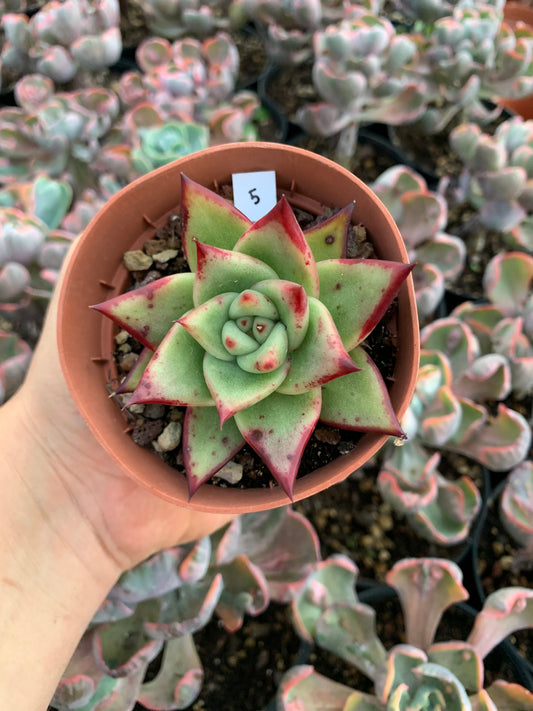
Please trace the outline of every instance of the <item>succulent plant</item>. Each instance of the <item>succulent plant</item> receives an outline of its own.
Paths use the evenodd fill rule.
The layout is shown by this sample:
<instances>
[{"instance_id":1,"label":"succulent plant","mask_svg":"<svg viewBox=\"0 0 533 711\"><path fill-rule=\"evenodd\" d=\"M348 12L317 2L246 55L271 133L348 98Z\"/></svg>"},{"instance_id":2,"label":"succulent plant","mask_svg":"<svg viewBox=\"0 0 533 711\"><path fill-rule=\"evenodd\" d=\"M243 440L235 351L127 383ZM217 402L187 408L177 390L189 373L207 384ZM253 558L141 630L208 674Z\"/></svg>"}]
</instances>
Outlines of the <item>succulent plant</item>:
<instances>
[{"instance_id":1,"label":"succulent plant","mask_svg":"<svg viewBox=\"0 0 533 711\"><path fill-rule=\"evenodd\" d=\"M415 63L411 73L425 86L427 109L417 122L417 126L427 133L436 133L448 127L453 118L459 115L460 120L486 121L501 111L488 108L483 101L493 101L495 96L514 98L525 96L533 90L533 33L526 28L516 32L502 20L501 2L496 7L485 3L478 6L466 2L455 5L452 13L437 20L419 33L414 32L409 34L417 49Z\"/></svg>"},{"instance_id":2,"label":"succulent plant","mask_svg":"<svg viewBox=\"0 0 533 711\"><path fill-rule=\"evenodd\" d=\"M483 689L483 660L488 652L515 630L533 627L533 591L525 588L503 588L490 595L477 615L472 630L465 641L453 640L434 642L434 636L444 611L453 605L468 598L460 568L452 562L436 558L404 559L395 564L385 579L397 592L404 615L406 642L386 649L377 635L375 626L376 610L359 600L355 590L357 567L349 558L338 556L317 564L293 601L294 625L304 639L315 641L321 647L336 654L370 678L374 684L374 694L352 689L315 672L311 665L294 666L283 678L278 695L278 708L284 710L315 711L326 708L336 711L398 711L402 709L462 711L481 709L522 711L533 707L533 694L520 685L498 680Z\"/></svg>"},{"instance_id":3,"label":"succulent plant","mask_svg":"<svg viewBox=\"0 0 533 711\"><path fill-rule=\"evenodd\" d=\"M461 124L450 133L450 146L463 162L463 170L459 180L452 191L452 200L469 202L477 211L477 220L487 228L501 232L508 244L512 247L529 251L533 250L533 201L532 192L533 170L533 121L524 121L521 117L515 116L499 125L493 135L485 133L475 124Z\"/></svg>"},{"instance_id":4,"label":"succulent plant","mask_svg":"<svg viewBox=\"0 0 533 711\"><path fill-rule=\"evenodd\" d=\"M283 507L266 513L242 515L222 531L190 544L164 550L124 574L103 603L81 641L54 696L53 705L60 711L96 711L112 701L116 708L131 708L137 699L147 709L172 709L185 708L193 703L201 689L203 678L202 664L195 647L193 635L200 630L216 615L225 629L233 632L241 627L245 615L258 615L273 601L288 603L319 557L317 535L306 519L289 508ZM147 666L162 652L162 661L155 677L144 682Z\"/></svg>"},{"instance_id":5,"label":"succulent plant","mask_svg":"<svg viewBox=\"0 0 533 711\"><path fill-rule=\"evenodd\" d=\"M139 4L150 32L154 35L174 40L184 36L203 38L213 34L218 30L229 28L228 5L228 0L211 0L203 3L198 0L142 0Z\"/></svg>"},{"instance_id":6,"label":"succulent plant","mask_svg":"<svg viewBox=\"0 0 533 711\"><path fill-rule=\"evenodd\" d=\"M528 460L523 462L512 470L507 476L500 501L500 518L509 535L524 549L533 552L533 461Z\"/></svg>"},{"instance_id":7,"label":"succulent plant","mask_svg":"<svg viewBox=\"0 0 533 711\"><path fill-rule=\"evenodd\" d=\"M442 195L429 189L423 177L409 167L402 165L396 165L385 171L371 184L372 190L379 196L391 213L397 224L408 250L410 260L416 263L413 273L418 312L422 318L431 316L443 298L445 286L459 276L464 268L466 249L463 240L445 232L448 210L446 201Z\"/></svg>"},{"instance_id":8,"label":"succulent plant","mask_svg":"<svg viewBox=\"0 0 533 711\"><path fill-rule=\"evenodd\" d=\"M10 310L36 296L43 298L49 297L61 263L73 237L70 233L58 228L68 212L72 199L72 191L67 182L51 180L41 175L34 182L26 184L13 184L0 192L0 269L0 310Z\"/></svg>"},{"instance_id":9,"label":"succulent plant","mask_svg":"<svg viewBox=\"0 0 533 711\"><path fill-rule=\"evenodd\" d=\"M145 350L121 390L134 391L127 404L161 403L187 406L183 436L183 456L191 495L247 443L260 456L290 498L303 450L319 418L323 422L348 430L381 432L402 436L383 378L361 344L381 319L412 266L391 261L346 259L346 240L352 205L340 211L328 222L303 233L285 197L268 214L254 224L219 195L183 176L181 199L184 250L192 273L176 274L94 306L141 342ZM177 362L181 371L175 376Z\"/></svg>"},{"instance_id":10,"label":"succulent plant","mask_svg":"<svg viewBox=\"0 0 533 711\"><path fill-rule=\"evenodd\" d=\"M46 173L49 177L69 180L77 196L84 188L97 186L99 173L96 163L100 149L100 141L112 125L119 112L119 101L114 92L103 88L81 89L70 92L52 93L51 87L40 76L30 75L18 81L14 91L21 107L8 107L0 109L0 180L5 183L31 181L41 173Z\"/></svg>"},{"instance_id":11,"label":"succulent plant","mask_svg":"<svg viewBox=\"0 0 533 711\"><path fill-rule=\"evenodd\" d=\"M172 122L168 122L159 127L140 129L140 147L132 151L131 156L134 167L139 173L143 174L193 152L208 147L209 143L209 132L207 128L198 124Z\"/></svg>"},{"instance_id":12,"label":"succulent plant","mask_svg":"<svg viewBox=\"0 0 533 711\"><path fill-rule=\"evenodd\" d=\"M233 0L229 12L233 27L241 27L252 22L264 41L266 53L269 60L277 64L286 65L295 65L300 64L312 57L312 51L313 33L320 28L323 16L322 3L318 0L291 0L285 3L272 2L272 0Z\"/></svg>"},{"instance_id":13,"label":"succulent plant","mask_svg":"<svg viewBox=\"0 0 533 711\"><path fill-rule=\"evenodd\" d=\"M531 291L533 280L533 256L520 252L504 252L493 257L487 266L483 279L484 295L489 303L466 302L455 308L454 315L468 324L477 337L485 353L495 353L507 359L510 365L511 381L510 388L517 397L522 398L533 392L533 297Z\"/></svg>"},{"instance_id":14,"label":"succulent plant","mask_svg":"<svg viewBox=\"0 0 533 711\"><path fill-rule=\"evenodd\" d=\"M450 480L439 472L441 453L455 452L476 460L493 471L506 471L519 464L527 455L531 441L531 430L523 415L503 403L511 391L511 368L508 360L502 354L483 351L480 342L470 327L456 316L436 320L421 330L420 367L414 396L402 421L408 440L386 448L377 482L382 495L396 511L406 516L414 529L425 538L443 545L452 545L466 538L480 505L480 495L472 480L467 475ZM497 412L492 414L489 405L499 401Z\"/></svg>"},{"instance_id":15,"label":"succulent plant","mask_svg":"<svg viewBox=\"0 0 533 711\"><path fill-rule=\"evenodd\" d=\"M8 13L3 16L1 23L6 39L0 57L3 70L17 76L33 73L43 74L57 83L63 84L86 74L104 69L116 63L120 57L122 49L122 40L119 26L120 16L118 0L50 0L30 18L23 14Z\"/></svg>"},{"instance_id":16,"label":"succulent plant","mask_svg":"<svg viewBox=\"0 0 533 711\"><path fill-rule=\"evenodd\" d=\"M30 346L23 340L18 337L15 333L3 330L0 330L0 404L3 404L16 391L23 381L32 353Z\"/></svg>"},{"instance_id":17,"label":"succulent plant","mask_svg":"<svg viewBox=\"0 0 533 711\"><path fill-rule=\"evenodd\" d=\"M311 134L322 136L339 136L336 152L339 162L346 163L353 154L357 140L358 125L366 122L381 121L393 125L410 122L422 115L425 109L425 87L411 77L410 65L415 62L416 44L406 35L399 35L389 20L352 5L347 8L347 16L342 21L316 33L314 39L314 64L312 72L313 82L321 101L303 106L296 114L295 121Z\"/></svg>"}]
</instances>

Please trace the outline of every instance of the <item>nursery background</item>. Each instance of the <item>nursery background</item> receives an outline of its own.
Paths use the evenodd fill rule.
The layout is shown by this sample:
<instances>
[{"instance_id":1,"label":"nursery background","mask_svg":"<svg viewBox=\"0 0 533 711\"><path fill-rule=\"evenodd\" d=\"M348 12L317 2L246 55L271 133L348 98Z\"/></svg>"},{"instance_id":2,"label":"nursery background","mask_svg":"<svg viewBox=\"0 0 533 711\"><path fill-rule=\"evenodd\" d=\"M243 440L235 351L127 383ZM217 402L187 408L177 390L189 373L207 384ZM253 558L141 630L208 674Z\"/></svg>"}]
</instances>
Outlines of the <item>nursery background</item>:
<instances>
[{"instance_id":1,"label":"nursery background","mask_svg":"<svg viewBox=\"0 0 533 711\"><path fill-rule=\"evenodd\" d=\"M150 709L331 711L412 709L533 710L533 466L531 447L533 382L533 103L533 11L527 3L425 0L367 0L364 4L326 0L69 0L40 3L0 0L0 403L7 401L22 384L65 253L109 198L137 178L180 157L215 144L261 140L300 146L340 163L367 184L384 203L397 223L412 262L422 346L416 391L402 423L408 440L390 439L377 456L343 482L295 505L240 517L223 531L191 544L164 550L125 574L109 594L82 640L51 704L58 711L124 711ZM345 454L351 447L339 431L317 427L309 444ZM130 264L131 272L154 267L163 276L173 255L171 248L147 265ZM124 371L132 356L122 350Z\"/></svg>"}]
</instances>

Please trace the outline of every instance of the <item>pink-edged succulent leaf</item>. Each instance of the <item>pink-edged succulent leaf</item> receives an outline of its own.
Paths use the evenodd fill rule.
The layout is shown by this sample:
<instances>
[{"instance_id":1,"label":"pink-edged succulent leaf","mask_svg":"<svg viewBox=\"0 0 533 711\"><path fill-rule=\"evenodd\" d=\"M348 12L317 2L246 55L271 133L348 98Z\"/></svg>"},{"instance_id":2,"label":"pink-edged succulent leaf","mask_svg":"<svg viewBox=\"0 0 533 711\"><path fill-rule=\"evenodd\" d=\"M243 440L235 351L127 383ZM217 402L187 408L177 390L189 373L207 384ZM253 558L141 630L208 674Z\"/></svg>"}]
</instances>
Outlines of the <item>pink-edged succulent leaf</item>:
<instances>
[{"instance_id":1,"label":"pink-edged succulent leaf","mask_svg":"<svg viewBox=\"0 0 533 711\"><path fill-rule=\"evenodd\" d=\"M109 593L108 600L119 601L131 606L150 598L160 597L182 585L183 581L177 570L185 552L181 546L161 551L124 573Z\"/></svg>"},{"instance_id":2,"label":"pink-edged succulent leaf","mask_svg":"<svg viewBox=\"0 0 533 711\"><path fill-rule=\"evenodd\" d=\"M274 370L265 370L265 372L248 372L244 370L234 361L222 361L205 352L203 364L203 378L211 394L218 411L221 424L238 412L252 406L268 397L277 390L286 377L291 363L287 360L279 367Z\"/></svg>"},{"instance_id":3,"label":"pink-edged succulent leaf","mask_svg":"<svg viewBox=\"0 0 533 711\"><path fill-rule=\"evenodd\" d=\"M94 694L85 708L98 708L102 711L112 711L123 708L131 708L135 705L143 679L146 674L147 665L142 665L130 675L116 678L106 675L102 678Z\"/></svg>"},{"instance_id":4,"label":"pink-edged succulent leaf","mask_svg":"<svg viewBox=\"0 0 533 711\"><path fill-rule=\"evenodd\" d=\"M265 577L259 567L251 562L245 555L240 555L229 563L220 567L220 571L223 577L223 590L216 609L217 614L228 631L233 632L241 628L245 614L257 615L264 611L269 603L268 588Z\"/></svg>"},{"instance_id":5,"label":"pink-edged succulent leaf","mask_svg":"<svg viewBox=\"0 0 533 711\"><path fill-rule=\"evenodd\" d=\"M223 590L222 574L218 573L212 579L207 578L199 582L183 585L180 589L179 597L175 599L173 605L169 604L162 621L148 622L144 623L144 629L151 638L165 641L190 635L205 627L212 617Z\"/></svg>"},{"instance_id":6,"label":"pink-edged succulent leaf","mask_svg":"<svg viewBox=\"0 0 533 711\"><path fill-rule=\"evenodd\" d=\"M472 523L479 510L481 503L481 496L474 483L469 477L465 476L453 481L448 481L439 476L439 483L435 499L422 508L415 512L410 522L414 530L426 539L443 546L450 546L461 542L468 536Z\"/></svg>"},{"instance_id":7,"label":"pink-edged succulent leaf","mask_svg":"<svg viewBox=\"0 0 533 711\"><path fill-rule=\"evenodd\" d=\"M491 353L476 359L464 373L460 375L454 386L454 392L459 396L468 398L477 402L483 402L489 400L501 400L508 396L511 389L511 374L508 362L502 355Z\"/></svg>"},{"instance_id":8,"label":"pink-edged succulent leaf","mask_svg":"<svg viewBox=\"0 0 533 711\"><path fill-rule=\"evenodd\" d=\"M317 265L320 285L320 300L328 309L333 318L345 346L350 351L369 335L381 319L404 281L414 266L382 260L358 260L329 260L321 262Z\"/></svg>"},{"instance_id":9,"label":"pink-edged succulent leaf","mask_svg":"<svg viewBox=\"0 0 533 711\"><path fill-rule=\"evenodd\" d=\"M91 307L108 317L146 346L155 350L176 320L193 307L193 285L194 275L190 273L172 275L159 279L131 292L127 292L102 303Z\"/></svg>"},{"instance_id":10,"label":"pink-edged succulent leaf","mask_svg":"<svg viewBox=\"0 0 533 711\"><path fill-rule=\"evenodd\" d=\"M206 351L216 358L230 361L234 360L235 355L231 354L223 342L223 330L228 318L229 309L238 294L234 292L227 292L213 297L196 308L189 311L179 319L179 322L187 331ZM242 335L247 336L241 331Z\"/></svg>"},{"instance_id":11,"label":"pink-edged succulent leaf","mask_svg":"<svg viewBox=\"0 0 533 711\"><path fill-rule=\"evenodd\" d=\"M408 698L399 697L402 692L408 697L411 687L416 686L416 677L413 672L427 662L427 656L423 650L408 644L398 644L391 649L386 663L385 672L380 684L379 695L387 704L387 708L391 708L395 711L408 705Z\"/></svg>"},{"instance_id":12,"label":"pink-edged succulent leaf","mask_svg":"<svg viewBox=\"0 0 533 711\"><path fill-rule=\"evenodd\" d=\"M335 654L355 667L372 679L376 679L379 671L386 659L386 650L376 634L376 613L374 609L366 604L359 603L353 607L345 604L335 604L327 607L316 623L316 632L315 637L319 646Z\"/></svg>"},{"instance_id":13,"label":"pink-edged succulent leaf","mask_svg":"<svg viewBox=\"0 0 533 711\"><path fill-rule=\"evenodd\" d=\"M533 278L533 256L520 252L508 252L499 254L490 261L485 271L483 281L485 294L490 301L501 309L505 315L512 316L521 312L531 294L531 285Z\"/></svg>"},{"instance_id":14,"label":"pink-edged succulent leaf","mask_svg":"<svg viewBox=\"0 0 533 711\"><path fill-rule=\"evenodd\" d=\"M316 672L311 665L299 665L293 667L283 676L278 693L278 700L280 711L290 711L294 709L301 711L318 711L326 708L330 711L342 711L347 709L346 703L354 691L349 687L334 681ZM364 711L376 710L381 711L381 706L364 708Z\"/></svg>"},{"instance_id":15,"label":"pink-edged succulent leaf","mask_svg":"<svg viewBox=\"0 0 533 711\"><path fill-rule=\"evenodd\" d=\"M209 479L241 449L244 444L244 440L232 418L228 419L221 427L219 414L215 407L191 407L187 408L184 422L183 439L183 449L184 463L186 470L190 496L192 496L201 484Z\"/></svg>"},{"instance_id":16,"label":"pink-edged succulent leaf","mask_svg":"<svg viewBox=\"0 0 533 711\"><path fill-rule=\"evenodd\" d=\"M138 604L134 614L130 617L119 620L111 624L98 626L93 632L93 652L98 665L109 675L115 677L124 677L132 675L141 668L145 668L149 662L157 656L163 645L162 640L155 640L149 637L144 628L145 623L158 620L160 612L160 602L156 600L148 600ZM126 646L122 642L127 637L130 643Z\"/></svg>"},{"instance_id":17,"label":"pink-edged succulent leaf","mask_svg":"<svg viewBox=\"0 0 533 711\"><path fill-rule=\"evenodd\" d=\"M402 195L400 215L397 219L398 227L405 242L411 250L427 240L431 239L446 226L447 216L447 205L445 199L437 193L431 192L412 191Z\"/></svg>"},{"instance_id":18,"label":"pink-edged succulent leaf","mask_svg":"<svg viewBox=\"0 0 533 711\"><path fill-rule=\"evenodd\" d=\"M319 420L332 426L336 426L342 429L369 432L376 431L399 437L405 436L394 411L383 377L367 352L361 347L356 347L348 353L358 370L330 381L322 387L322 407Z\"/></svg>"},{"instance_id":19,"label":"pink-edged succulent leaf","mask_svg":"<svg viewBox=\"0 0 533 711\"><path fill-rule=\"evenodd\" d=\"M343 259L347 257L348 229L351 223L351 219L353 211L353 203L351 203L339 211L329 218L310 228L303 232L316 262L332 259Z\"/></svg>"},{"instance_id":20,"label":"pink-edged succulent leaf","mask_svg":"<svg viewBox=\"0 0 533 711\"><path fill-rule=\"evenodd\" d=\"M185 583L193 583L199 581L207 574L211 558L212 546L210 537L206 536L195 541L191 548L179 564L178 571L180 576Z\"/></svg>"},{"instance_id":21,"label":"pink-edged succulent leaf","mask_svg":"<svg viewBox=\"0 0 533 711\"><path fill-rule=\"evenodd\" d=\"M309 321L307 330L304 338L297 350L290 354L290 369L287 377L278 389L281 394L297 395L313 389L341 376L356 372L358 368L348 353L341 340L331 314L323 303L310 296L308 303L309 311Z\"/></svg>"},{"instance_id":22,"label":"pink-edged succulent leaf","mask_svg":"<svg viewBox=\"0 0 533 711\"><path fill-rule=\"evenodd\" d=\"M287 334L289 351L293 351L300 346L307 332L309 320L308 299L306 291L302 286L286 280L265 280L254 285L254 289L266 296L275 305L280 321L285 325Z\"/></svg>"},{"instance_id":23,"label":"pink-edged succulent leaf","mask_svg":"<svg viewBox=\"0 0 533 711\"><path fill-rule=\"evenodd\" d=\"M521 317L515 318L503 318L492 332L492 344L495 351L507 357L510 363L512 390L520 399L533 391L533 340L530 339L525 331L525 320Z\"/></svg>"},{"instance_id":24,"label":"pink-edged succulent leaf","mask_svg":"<svg viewBox=\"0 0 533 711\"><path fill-rule=\"evenodd\" d=\"M458 443L470 441L477 436L477 432L486 424L488 415L486 408L469 399L459 397L458 401L460 408L460 422L458 428L451 435L446 444L447 448L452 448Z\"/></svg>"},{"instance_id":25,"label":"pink-edged succulent leaf","mask_svg":"<svg viewBox=\"0 0 533 711\"><path fill-rule=\"evenodd\" d=\"M465 688L470 692L476 692L480 691L483 685L483 664L481 659L474 648L465 642L459 641L449 641L434 643L428 650L428 657L429 661L447 669L454 674Z\"/></svg>"},{"instance_id":26,"label":"pink-edged succulent leaf","mask_svg":"<svg viewBox=\"0 0 533 711\"><path fill-rule=\"evenodd\" d=\"M153 355L153 350L147 347L144 347L138 357L134 364L125 377L115 392L116 395L120 394L133 393L137 387Z\"/></svg>"},{"instance_id":27,"label":"pink-edged succulent leaf","mask_svg":"<svg viewBox=\"0 0 533 711\"><path fill-rule=\"evenodd\" d=\"M476 427L469 438L461 438L461 441L448 441L446 448L470 456L494 471L504 471L512 468L522 461L527 455L531 442L531 429L526 420L520 413L500 403L496 415L487 419L481 426Z\"/></svg>"},{"instance_id":28,"label":"pink-edged succulent leaf","mask_svg":"<svg viewBox=\"0 0 533 711\"><path fill-rule=\"evenodd\" d=\"M444 277L439 268L432 264L420 262L422 263L417 263L413 271L413 279L417 308L419 315L424 318L433 314L444 296L445 286Z\"/></svg>"},{"instance_id":29,"label":"pink-edged succulent leaf","mask_svg":"<svg viewBox=\"0 0 533 711\"><path fill-rule=\"evenodd\" d=\"M259 260L272 268L279 278L301 284L305 289L309 296L317 297L319 292L316 264L310 248L291 208L286 198L282 197L275 207L266 215L252 225L238 241L233 249L237 252L248 255Z\"/></svg>"},{"instance_id":30,"label":"pink-edged succulent leaf","mask_svg":"<svg viewBox=\"0 0 533 711\"><path fill-rule=\"evenodd\" d=\"M496 646L504 639L515 631L528 628L533 628L533 590L522 587L508 587L493 592L486 598L481 611L476 617L474 624L467 641L475 649L482 659Z\"/></svg>"},{"instance_id":31,"label":"pink-edged succulent leaf","mask_svg":"<svg viewBox=\"0 0 533 711\"><path fill-rule=\"evenodd\" d=\"M447 317L435 321L422 329L421 334L421 345L424 349L441 351L449 358L454 378L468 367L480 353L479 345L473 333L466 324L453 317Z\"/></svg>"},{"instance_id":32,"label":"pink-edged succulent leaf","mask_svg":"<svg viewBox=\"0 0 533 711\"><path fill-rule=\"evenodd\" d=\"M506 711L524 711L524 709L533 708L533 693L518 684L500 680L496 680L487 688L486 692L490 699L495 705L495 709L503 709Z\"/></svg>"},{"instance_id":33,"label":"pink-edged succulent leaf","mask_svg":"<svg viewBox=\"0 0 533 711\"><path fill-rule=\"evenodd\" d=\"M146 708L155 711L172 711L178 708L187 708L194 702L201 690L203 679L203 671L201 662L196 650L192 636L189 635L172 639L165 644L161 665L156 677L142 684L137 700Z\"/></svg>"},{"instance_id":34,"label":"pink-edged succulent leaf","mask_svg":"<svg viewBox=\"0 0 533 711\"><path fill-rule=\"evenodd\" d=\"M251 221L224 198L194 181L182 174L181 179L181 214L183 227L182 242L187 260L192 271L196 271L196 251L195 242L198 241L227 250L232 250L240 236L252 225Z\"/></svg>"},{"instance_id":35,"label":"pink-edged succulent leaf","mask_svg":"<svg viewBox=\"0 0 533 711\"><path fill-rule=\"evenodd\" d=\"M449 386L443 385L438 390L433 400L426 409L423 414L423 418L420 424L420 434L425 443L437 447L441 446L445 443L455 434L461 423L461 407L458 400Z\"/></svg>"},{"instance_id":36,"label":"pink-edged succulent leaf","mask_svg":"<svg viewBox=\"0 0 533 711\"><path fill-rule=\"evenodd\" d=\"M414 442L408 442L401 446L396 447L392 458L386 460L378 475L377 484L380 492L384 499L398 512L404 514L416 513L436 499L438 488L438 481L435 475L440 461L440 455L436 452L431 455Z\"/></svg>"},{"instance_id":37,"label":"pink-edged succulent leaf","mask_svg":"<svg viewBox=\"0 0 533 711\"><path fill-rule=\"evenodd\" d=\"M527 460L515 467L507 476L500 502L500 517L505 528L512 537L522 546L527 547L533 543L533 461Z\"/></svg>"},{"instance_id":38,"label":"pink-edged succulent leaf","mask_svg":"<svg viewBox=\"0 0 533 711\"><path fill-rule=\"evenodd\" d=\"M193 299L196 307L212 298L227 292L240 292L253 287L255 283L265 280L278 278L276 273L265 263L248 255L234 251L226 250L203 243L197 241L197 270L194 278Z\"/></svg>"},{"instance_id":39,"label":"pink-edged succulent leaf","mask_svg":"<svg viewBox=\"0 0 533 711\"><path fill-rule=\"evenodd\" d=\"M418 247L416 253L417 261L429 264L435 265L445 278L451 279L459 275L462 271L464 267L466 256L466 248L463 240L447 233L439 232L433 239Z\"/></svg>"},{"instance_id":40,"label":"pink-edged succulent leaf","mask_svg":"<svg viewBox=\"0 0 533 711\"><path fill-rule=\"evenodd\" d=\"M286 395L276 392L257 404L235 413L235 420L240 431L246 441L259 455L266 464L276 480L291 499L295 481L304 449L318 420L321 404L321 392L319 387L297 395Z\"/></svg>"},{"instance_id":41,"label":"pink-edged succulent leaf","mask_svg":"<svg viewBox=\"0 0 533 711\"><path fill-rule=\"evenodd\" d=\"M405 617L407 642L422 650L429 649L444 611L453 604L468 598L468 594L462 583L462 573L459 567L451 561L435 558L408 558L397 562L386 575L386 582L397 590Z\"/></svg>"},{"instance_id":42,"label":"pink-edged succulent leaf","mask_svg":"<svg viewBox=\"0 0 533 711\"><path fill-rule=\"evenodd\" d=\"M192 337L181 324L175 323L167 334L146 368L141 379L128 404L159 403L185 406L190 405L205 406L214 405L214 401L206 384L202 369L205 351Z\"/></svg>"},{"instance_id":43,"label":"pink-edged succulent leaf","mask_svg":"<svg viewBox=\"0 0 533 711\"><path fill-rule=\"evenodd\" d=\"M292 604L293 621L298 634L307 641L312 642L316 634L316 628L317 622L327 608L335 604L344 604L354 608L358 602L355 590L358 569L355 563L346 556L339 555L319 562L298 590Z\"/></svg>"},{"instance_id":44,"label":"pink-edged succulent leaf","mask_svg":"<svg viewBox=\"0 0 533 711\"><path fill-rule=\"evenodd\" d=\"M398 667L398 673L391 675L391 690L387 697L388 702L387 707L396 711L408 708L415 704L424 709L438 708L437 704L450 711L463 711L471 707L467 693L463 686L454 674L447 669L431 662L418 664L414 664L407 676L407 682L404 675L405 669L405 659L401 658L405 653L400 652L400 659L396 657L399 650L395 646L389 659L389 665L393 663ZM412 650L413 656L416 650Z\"/></svg>"}]
</instances>

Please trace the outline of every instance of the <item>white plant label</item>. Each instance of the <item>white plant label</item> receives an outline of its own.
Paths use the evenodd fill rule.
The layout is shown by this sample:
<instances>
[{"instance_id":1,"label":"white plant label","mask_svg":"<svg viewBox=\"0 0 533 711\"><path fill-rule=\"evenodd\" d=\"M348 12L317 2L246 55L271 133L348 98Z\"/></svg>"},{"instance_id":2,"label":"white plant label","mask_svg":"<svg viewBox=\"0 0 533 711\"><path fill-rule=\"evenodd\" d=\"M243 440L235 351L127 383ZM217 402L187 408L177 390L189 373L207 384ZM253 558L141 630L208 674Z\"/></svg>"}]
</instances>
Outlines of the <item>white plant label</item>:
<instances>
[{"instance_id":1,"label":"white plant label","mask_svg":"<svg viewBox=\"0 0 533 711\"><path fill-rule=\"evenodd\" d=\"M236 173L232 175L234 202L235 206L251 220L254 222L258 220L270 211L277 204L276 183L276 176L275 171L254 171L256 172Z\"/></svg>"}]
</instances>

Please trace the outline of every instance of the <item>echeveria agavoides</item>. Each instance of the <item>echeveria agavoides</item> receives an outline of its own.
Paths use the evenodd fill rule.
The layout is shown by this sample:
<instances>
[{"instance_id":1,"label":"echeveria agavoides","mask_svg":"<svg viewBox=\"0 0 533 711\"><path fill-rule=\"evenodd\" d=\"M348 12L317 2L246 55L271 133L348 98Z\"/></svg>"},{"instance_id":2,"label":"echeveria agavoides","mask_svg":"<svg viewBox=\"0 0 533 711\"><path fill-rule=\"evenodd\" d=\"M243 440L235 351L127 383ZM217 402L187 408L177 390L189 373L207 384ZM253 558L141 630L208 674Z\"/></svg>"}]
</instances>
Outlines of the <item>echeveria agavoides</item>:
<instances>
[{"instance_id":1,"label":"echeveria agavoides","mask_svg":"<svg viewBox=\"0 0 533 711\"><path fill-rule=\"evenodd\" d=\"M181 211L184 249L192 272L168 276L94 306L145 345L138 365L121 386L121 392L133 392L128 404L160 403L186 407L182 447L190 494L226 464L247 442L261 458L290 498L303 451L318 421L349 430L403 435L382 377L361 343L379 322L411 269L411 265L383 260L349 259L345 257L351 206L338 212L328 222L303 232L287 200L283 197L269 213L254 223L217 194L182 175Z\"/></svg>"}]
</instances>

